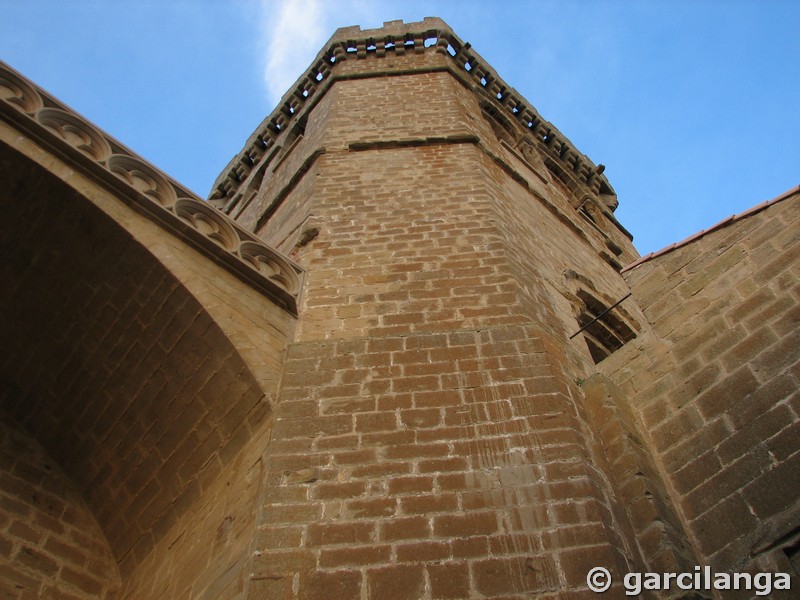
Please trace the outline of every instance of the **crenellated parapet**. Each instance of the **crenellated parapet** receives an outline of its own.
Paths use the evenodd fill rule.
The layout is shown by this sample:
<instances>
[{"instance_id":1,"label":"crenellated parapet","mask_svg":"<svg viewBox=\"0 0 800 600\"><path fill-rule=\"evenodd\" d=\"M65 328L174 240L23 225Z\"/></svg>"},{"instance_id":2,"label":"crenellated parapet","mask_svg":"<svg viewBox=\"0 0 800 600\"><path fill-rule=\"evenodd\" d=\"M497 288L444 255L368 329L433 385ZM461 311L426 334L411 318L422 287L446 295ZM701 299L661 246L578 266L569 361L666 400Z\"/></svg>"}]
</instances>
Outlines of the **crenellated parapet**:
<instances>
[{"instance_id":1,"label":"crenellated parapet","mask_svg":"<svg viewBox=\"0 0 800 600\"><path fill-rule=\"evenodd\" d=\"M243 150L233 158L214 185L210 197L213 204L222 208L233 197L265 155L275 152L288 132L307 115L334 82L341 76L337 67L346 61L401 56L408 54L438 53L446 58L447 69L463 83L480 95L481 101L488 102L509 121L515 122L524 134L526 144L537 148L549 170L573 191L577 209L587 197L593 197L609 217L617 205L616 196L603 172L603 166L595 164L577 149L553 124L546 120L515 89L505 82L471 46L459 38L440 18L427 18L420 22L405 24L400 21L387 22L382 29L364 30L357 26L338 29L306 72L283 97L278 106L260 125L248 140Z\"/></svg>"},{"instance_id":2,"label":"crenellated parapet","mask_svg":"<svg viewBox=\"0 0 800 600\"><path fill-rule=\"evenodd\" d=\"M300 267L210 206L203 200L5 64L0 61L0 118L95 178L114 191L116 196L195 248L207 257L221 265L295 314L303 271Z\"/></svg>"}]
</instances>

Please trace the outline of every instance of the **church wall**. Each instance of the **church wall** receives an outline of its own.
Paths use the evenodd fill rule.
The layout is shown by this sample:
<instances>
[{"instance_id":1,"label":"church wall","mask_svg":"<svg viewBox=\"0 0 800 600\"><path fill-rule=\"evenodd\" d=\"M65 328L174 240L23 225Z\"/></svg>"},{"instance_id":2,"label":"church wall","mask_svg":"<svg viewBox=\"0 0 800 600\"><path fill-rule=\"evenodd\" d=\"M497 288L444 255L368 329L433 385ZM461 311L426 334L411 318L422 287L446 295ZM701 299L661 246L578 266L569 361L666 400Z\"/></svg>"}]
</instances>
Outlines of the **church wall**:
<instances>
[{"instance_id":1,"label":"church wall","mask_svg":"<svg viewBox=\"0 0 800 600\"><path fill-rule=\"evenodd\" d=\"M202 468L199 483L189 486L175 502L175 512L168 530L127 577L120 598L133 600L144 598L156 600L176 598L217 599L242 597L249 575L253 539L264 479L263 452L267 445L272 419L267 411L251 416L235 435L235 446Z\"/></svg>"},{"instance_id":2,"label":"church wall","mask_svg":"<svg viewBox=\"0 0 800 600\"><path fill-rule=\"evenodd\" d=\"M134 211L103 187L64 165L20 136L21 152L2 144L1 176L5 184L0 199L10 210L0 229L4 259L0 271L4 283L0 303L7 318L0 324L3 339L15 340L0 352L0 395L3 405L64 470L105 535L121 579L121 598L233 597L243 589L254 527L254 500L263 486L259 460L266 444L285 346L292 334L294 317L285 310ZM14 532L3 532L3 543L14 542Z\"/></svg>"},{"instance_id":3,"label":"church wall","mask_svg":"<svg viewBox=\"0 0 800 600\"><path fill-rule=\"evenodd\" d=\"M800 238L798 234L800 195L796 194L629 269L625 276L653 330L599 365L621 387L633 408L649 446L663 474L688 533L703 561L720 570L769 569L792 572L789 562L797 542L800 457L798 438L798 412L800 404L800 345L798 322L800 311Z\"/></svg>"},{"instance_id":4,"label":"church wall","mask_svg":"<svg viewBox=\"0 0 800 600\"><path fill-rule=\"evenodd\" d=\"M61 598L65 600L116 599L120 583L119 571L106 539L78 490L53 459L17 422L4 413L0 418L0 596L8 599L31 600L41 598Z\"/></svg>"},{"instance_id":5,"label":"church wall","mask_svg":"<svg viewBox=\"0 0 800 600\"><path fill-rule=\"evenodd\" d=\"M437 18L415 24L387 23L382 30L341 29L215 183L209 206L33 85L4 68L0 131L0 198L10 217L0 223L1 339L14 340L0 352L0 400L10 416L0 422L0 591L12 597L203 598L526 598L588 600L587 571L606 566L615 578L609 597L623 597L622 574L630 572L687 572L700 562L719 570L793 570L798 564L800 362L798 192L622 270L638 255L613 214L617 199L603 173ZM251 233L302 265L305 271L253 239ZM209 207L217 207L239 223L239 230ZM591 319L619 300L610 314Z\"/></svg>"},{"instance_id":6,"label":"church wall","mask_svg":"<svg viewBox=\"0 0 800 600\"><path fill-rule=\"evenodd\" d=\"M525 182L525 186L511 178L487 155L482 156L481 170L492 198L492 218L497 222L505 252L514 274L526 311L553 336L564 340L581 328L571 299L575 298L576 286L582 286L609 306L624 296L629 289L617 271L600 256L603 249L602 237L583 221L570 205L568 198L542 165L538 166L545 180L532 173L509 153L504 153ZM565 342L572 353L579 355L576 376L582 376L595 370L582 336L573 340ZM634 328L643 317L635 305L625 305L620 307ZM573 221L571 226L564 225L565 220Z\"/></svg>"},{"instance_id":7,"label":"church wall","mask_svg":"<svg viewBox=\"0 0 800 600\"><path fill-rule=\"evenodd\" d=\"M479 111L467 120L466 111L477 107L459 98L464 88L448 72L419 75L336 81L328 93L332 95L326 153L315 162L312 184L300 183L288 198L319 224L319 235L295 251L295 259L308 271L296 343L289 348L266 466L267 477L249 597L314 597L315 593L338 597L452 597L530 594L555 595L559 589L584 590L588 563L606 564L619 575L634 567L635 542L621 540L605 482L589 461L584 428L576 406L580 393L571 370L549 330L551 313L533 315L522 300L502 228L516 217L529 224L545 219L557 235L569 238L570 230L543 212L498 215L497 194L516 195L516 190L486 184L486 153L475 134L494 135ZM388 97L407 94L409 102L418 91L433 100L397 106L402 118L394 119ZM280 222L294 210L287 204L272 215ZM439 132L470 132L470 138L439 136ZM380 135L392 123L396 135Z\"/></svg>"},{"instance_id":8,"label":"church wall","mask_svg":"<svg viewBox=\"0 0 800 600\"><path fill-rule=\"evenodd\" d=\"M603 501L615 519L614 526L627 545L627 552L633 562L632 568L677 572L693 567L692 552L677 520L666 491L646 452L640 448L635 425L615 404L614 393L600 384L591 387L585 380L597 370L581 333L569 340L581 327L573 302L578 286L590 292L610 306L627 295L629 288L616 269L603 258L604 238L576 214L567 197L541 164L542 178L536 175L509 152L501 147L496 150L516 167L525 185L508 177L493 161L484 157L482 167L493 196L492 207L506 247L506 254L521 291L522 303L530 317L553 341L554 353L559 356L564 380L572 389L577 418L573 426L581 431L595 468L584 473L602 492ZM626 302L614 309L638 332L647 321L636 303ZM564 219L572 219L571 227L564 224Z\"/></svg>"},{"instance_id":9,"label":"church wall","mask_svg":"<svg viewBox=\"0 0 800 600\"><path fill-rule=\"evenodd\" d=\"M325 150L324 140L331 100L329 95L317 99L314 110L306 114L302 123L296 123L283 134L281 143L267 152L254 167L237 198L225 211L244 228L258 234L260 238L286 254L294 247L285 245L295 243L298 233L297 229L307 216L303 211L305 205L296 201L296 196L309 197L304 190L313 185L315 164L319 154Z\"/></svg>"},{"instance_id":10,"label":"church wall","mask_svg":"<svg viewBox=\"0 0 800 600\"><path fill-rule=\"evenodd\" d=\"M492 223L486 194L474 178L475 149L469 143L331 154L321 161L313 212L321 218L320 234L297 258L309 271L302 319L299 325L303 339L395 334L417 331L434 331L460 327L518 322L521 318L516 306L516 289L502 258L502 246ZM385 180L393 182L391 186L380 185Z\"/></svg>"}]
</instances>

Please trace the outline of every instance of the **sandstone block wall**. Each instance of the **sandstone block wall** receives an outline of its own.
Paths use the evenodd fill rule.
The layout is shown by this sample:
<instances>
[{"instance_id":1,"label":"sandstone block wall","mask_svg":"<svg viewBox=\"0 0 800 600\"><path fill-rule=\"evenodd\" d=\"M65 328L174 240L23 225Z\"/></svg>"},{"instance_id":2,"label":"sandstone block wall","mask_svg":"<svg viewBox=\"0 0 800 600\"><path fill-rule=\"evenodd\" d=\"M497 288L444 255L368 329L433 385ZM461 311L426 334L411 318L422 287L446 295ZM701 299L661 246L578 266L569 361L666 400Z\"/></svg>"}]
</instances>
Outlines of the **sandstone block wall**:
<instances>
[{"instance_id":1,"label":"sandstone block wall","mask_svg":"<svg viewBox=\"0 0 800 600\"><path fill-rule=\"evenodd\" d=\"M614 380L627 395L700 559L720 570L770 569L790 572L797 541L800 461L798 430L800 334L800 277L800 195L796 194L632 268L625 276L651 327L651 331L601 363L601 370Z\"/></svg>"},{"instance_id":2,"label":"sandstone block wall","mask_svg":"<svg viewBox=\"0 0 800 600\"><path fill-rule=\"evenodd\" d=\"M414 24L389 23L381 30L340 29L216 182L211 203L240 224L225 219L33 85L0 64L0 81L11 96L0 99L0 201L15 208L0 225L0 280L1 338L15 340L0 355L0 484L0 590L9 597L114 598L596 598L585 583L590 567L605 566L615 576L611 597L624 597L621 575L633 571L685 572L702 563L726 571L792 570L798 563L798 317L799 297L798 192L623 270L637 255L629 235L613 216L617 200L600 167L591 163L437 18ZM301 270L258 239L300 262Z\"/></svg>"},{"instance_id":3,"label":"sandstone block wall","mask_svg":"<svg viewBox=\"0 0 800 600\"><path fill-rule=\"evenodd\" d=\"M506 145L473 90L447 68L448 59L431 51L394 58L349 59L336 66L336 77L307 114L305 133L254 166L227 210L269 243L291 253L307 272L296 341L288 350L266 463L267 477L249 597L507 597L588 593L584 581L590 564L607 564L618 576L645 564L628 512L620 509L619 491L604 473L608 458L592 431L578 380L594 368L585 345L570 346L566 336L578 328L564 271L581 267L606 301L627 290L617 268L606 257L607 235L575 213L573 194L540 163L533 164ZM654 519L643 511L639 526ZM621 253L635 256L629 241Z\"/></svg>"},{"instance_id":4,"label":"sandstone block wall","mask_svg":"<svg viewBox=\"0 0 800 600\"><path fill-rule=\"evenodd\" d=\"M233 597L243 590L256 520L252 517L263 480L261 456L268 435L285 345L293 330L293 315L174 235L128 206L131 199L49 148L18 134L0 122L0 203L9 210L0 227L0 249L3 253L0 336L8 342L0 353L0 401L14 420L5 439L19 456L11 461L7 449L0 473L0 490L6 501L1 539L4 550L3 576L13 584L13 597L122 597L126 598Z\"/></svg>"},{"instance_id":5,"label":"sandstone block wall","mask_svg":"<svg viewBox=\"0 0 800 600\"><path fill-rule=\"evenodd\" d=\"M103 534L78 490L41 446L5 413L0 421L0 458L2 462L0 496L0 596L9 599L63 598L67 599L114 598L120 586L120 577L114 558Z\"/></svg>"}]
</instances>

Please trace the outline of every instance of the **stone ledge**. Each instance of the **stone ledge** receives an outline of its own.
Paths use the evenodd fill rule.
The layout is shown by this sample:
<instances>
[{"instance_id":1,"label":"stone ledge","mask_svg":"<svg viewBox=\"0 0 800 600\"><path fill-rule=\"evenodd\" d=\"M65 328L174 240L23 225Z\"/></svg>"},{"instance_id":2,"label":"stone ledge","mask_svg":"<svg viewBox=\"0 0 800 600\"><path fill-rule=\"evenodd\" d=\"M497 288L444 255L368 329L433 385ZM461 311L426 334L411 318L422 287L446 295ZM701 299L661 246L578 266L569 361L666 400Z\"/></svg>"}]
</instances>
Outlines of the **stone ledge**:
<instances>
[{"instance_id":1,"label":"stone ledge","mask_svg":"<svg viewBox=\"0 0 800 600\"><path fill-rule=\"evenodd\" d=\"M112 191L118 199L150 219L290 312L296 315L303 269L244 229L113 138L90 123L71 109L0 61L0 119Z\"/></svg>"}]
</instances>

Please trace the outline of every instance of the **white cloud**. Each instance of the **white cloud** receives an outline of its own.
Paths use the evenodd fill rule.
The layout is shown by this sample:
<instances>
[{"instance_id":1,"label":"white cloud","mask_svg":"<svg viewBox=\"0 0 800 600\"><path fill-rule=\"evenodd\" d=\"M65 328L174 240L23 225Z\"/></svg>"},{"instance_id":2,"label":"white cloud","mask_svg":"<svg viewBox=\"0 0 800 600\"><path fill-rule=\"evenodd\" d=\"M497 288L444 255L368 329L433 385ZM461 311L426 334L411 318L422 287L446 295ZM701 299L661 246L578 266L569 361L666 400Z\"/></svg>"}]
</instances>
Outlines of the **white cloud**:
<instances>
[{"instance_id":1,"label":"white cloud","mask_svg":"<svg viewBox=\"0 0 800 600\"><path fill-rule=\"evenodd\" d=\"M324 44L338 27L357 25L368 28L380 26L377 15L381 8L365 0L339 0L335 2L328 0L260 0L260 34L262 38L258 46L263 58L263 73L268 99L272 105L277 105L280 99L309 66Z\"/></svg>"},{"instance_id":2,"label":"white cloud","mask_svg":"<svg viewBox=\"0 0 800 600\"><path fill-rule=\"evenodd\" d=\"M266 41L264 74L269 100L276 105L282 96L310 64L325 41L333 32L328 23L326 12L320 0L265 0L262 4L262 30Z\"/></svg>"}]
</instances>

